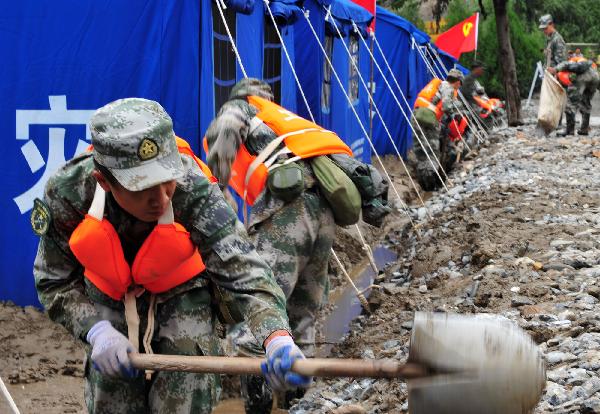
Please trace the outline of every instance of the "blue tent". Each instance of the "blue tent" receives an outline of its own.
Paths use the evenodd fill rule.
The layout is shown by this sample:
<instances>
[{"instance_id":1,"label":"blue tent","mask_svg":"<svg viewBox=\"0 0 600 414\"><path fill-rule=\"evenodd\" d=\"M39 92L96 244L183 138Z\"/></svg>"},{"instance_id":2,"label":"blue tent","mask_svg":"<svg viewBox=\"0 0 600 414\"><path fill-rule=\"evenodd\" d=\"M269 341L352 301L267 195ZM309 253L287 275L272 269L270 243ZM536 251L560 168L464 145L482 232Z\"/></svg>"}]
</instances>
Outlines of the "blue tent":
<instances>
[{"instance_id":1,"label":"blue tent","mask_svg":"<svg viewBox=\"0 0 600 414\"><path fill-rule=\"evenodd\" d=\"M375 33L384 55L383 57L378 47L374 47L374 57L383 71L383 77L380 71L375 68L374 75L375 91L374 100L393 139L401 155L405 155L412 144L409 125L398 106L398 102L409 117L414 98L420 90L413 80L423 76L423 66L419 64L419 58L413 47L411 34L416 28L408 21L378 6L376 13L377 19ZM380 155L387 154L397 154L379 117L375 114L373 118L373 139L377 150ZM407 107L402 97L403 93L409 104ZM385 61L389 63L392 73L390 73ZM402 94L398 89L394 77L399 84Z\"/></svg>"},{"instance_id":2,"label":"blue tent","mask_svg":"<svg viewBox=\"0 0 600 414\"><path fill-rule=\"evenodd\" d=\"M199 5L196 1L168 2L153 0L133 0L125 2L79 2L64 0L46 2L24 0L5 4L0 12L1 33L0 44L4 63L0 69L0 88L3 97L0 118L4 127L1 169L3 196L0 200L0 208L3 212L0 260L0 300L11 300L19 304L37 304L37 297L33 285L32 269L38 241L31 229L29 214L34 198L43 196L43 187L49 175L68 159L89 145L89 134L86 125L93 110L117 98L136 96L157 100L173 115L175 131L196 145L200 134L198 118L200 89L198 35Z\"/></svg>"},{"instance_id":3,"label":"blue tent","mask_svg":"<svg viewBox=\"0 0 600 414\"><path fill-rule=\"evenodd\" d=\"M32 270L38 239L31 230L29 215L34 199L43 195L43 188L49 176L66 160L86 149L90 140L87 122L95 109L115 99L136 96L159 101L173 117L175 133L189 141L195 151L200 152L200 141L206 128L234 84L242 75L215 3L209 0L170 2L155 0L133 0L126 2L78 2L59 0L47 4L32 0L24 0L6 5L0 13L0 24L3 29L0 45L6 63L0 70L0 85L4 98L0 116L3 121L6 145L2 154L3 197L0 206L4 212L0 272L0 300L10 300L22 305L39 303L33 285ZM265 79L272 85L281 104L293 111L298 110L297 90L290 67L262 2L230 0L225 15L248 75ZM280 0L270 2L270 8L280 26L284 43L295 66L302 68L304 79L320 72L321 65L315 67L313 56L303 58L294 50L299 43L294 22L303 20L295 0ZM352 145L358 135L348 116L348 112L337 97L333 100L341 112L339 118L334 113L326 126L336 129ZM334 7L340 20L359 13L345 0ZM339 57L338 70L348 76L348 61ZM324 28L324 14L318 22L316 13L313 24ZM311 93L320 98L320 84ZM367 67L367 59L362 59L361 70ZM360 113L366 120L366 112L361 108ZM360 22L365 16L354 18Z\"/></svg>"},{"instance_id":4,"label":"blue tent","mask_svg":"<svg viewBox=\"0 0 600 414\"><path fill-rule=\"evenodd\" d=\"M352 148L356 157L369 162L371 153L365 132L369 133L369 100L358 74L369 83L370 55L352 28L354 21L364 37L373 16L349 0L305 0L304 5L319 42L315 38L296 0L273 0L268 4L280 28L284 49L263 2L256 0L228 0L223 22L216 3L210 0L169 2L157 0L135 0L109 3L56 0L51 5L32 0L23 0L4 7L0 13L0 24L3 29L0 45L6 64L0 68L0 87L4 101L0 114L4 127L6 145L2 154L3 197L0 206L4 212L0 272L0 300L11 300L22 305L39 303L33 285L32 269L38 240L31 230L29 215L34 199L43 195L43 188L49 176L66 160L87 148L90 138L87 123L94 110L115 99L136 96L159 101L172 116L176 133L189 141L195 151L201 154L200 139L234 84L244 76L232 48L228 28L237 46L247 75L264 79L273 87L277 102L309 119L309 112L291 72L294 66L316 122L337 132ZM419 90L429 79L426 67L414 49L416 43L426 47L430 38L403 19L378 7L377 33L380 43L411 106ZM375 99L402 153L411 148L410 133L380 75L375 71ZM373 139L380 154L395 153L376 117L373 123ZM334 71L328 68L319 41L333 63ZM358 62L358 73L350 62ZM377 51L374 57L384 66ZM286 49L293 64L288 63ZM340 77L340 87L334 73Z\"/></svg>"},{"instance_id":5,"label":"blue tent","mask_svg":"<svg viewBox=\"0 0 600 414\"><path fill-rule=\"evenodd\" d=\"M364 79L369 79L369 56L358 36L353 31L351 21L355 22L361 31L362 37L366 36L366 29L373 17L370 13L348 0L322 1L305 1L305 8L308 12L311 24L318 37L318 43L311 28L303 17L295 23L296 37L296 66L299 71L298 75L316 123L336 132L352 149L356 157L366 162L370 162L370 148L364 132L369 133L369 121L368 116L369 100L360 83L359 78L350 61L349 50L357 64ZM302 97L298 94L298 109L300 114L310 120L310 115L304 104ZM324 54L333 62L334 71L330 69ZM331 17L326 21L326 7L331 7ZM339 78L340 82L336 79L335 73Z\"/></svg>"}]
</instances>

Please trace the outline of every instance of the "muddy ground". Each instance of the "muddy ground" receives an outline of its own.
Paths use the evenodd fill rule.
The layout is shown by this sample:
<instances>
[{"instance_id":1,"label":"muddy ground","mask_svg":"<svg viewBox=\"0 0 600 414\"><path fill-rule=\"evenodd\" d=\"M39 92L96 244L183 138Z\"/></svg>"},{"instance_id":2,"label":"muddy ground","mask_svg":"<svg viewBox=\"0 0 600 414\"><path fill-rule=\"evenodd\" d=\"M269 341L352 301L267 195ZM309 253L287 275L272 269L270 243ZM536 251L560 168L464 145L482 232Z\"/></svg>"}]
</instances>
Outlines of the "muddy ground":
<instances>
[{"instance_id":1,"label":"muddy ground","mask_svg":"<svg viewBox=\"0 0 600 414\"><path fill-rule=\"evenodd\" d=\"M600 341L592 341L600 330L600 317L597 313L597 299L600 295L595 279L600 275L600 200L598 186L600 179L600 145L598 137L536 138L531 124L524 127L502 130L480 149L478 157L466 161L453 173L450 193L422 194L427 208L420 206L400 164L389 156L385 162L400 193L412 202L410 214L421 234L417 239L406 214L397 211L387 222L382 232L365 225L360 228L371 245L383 244L398 254L399 260L387 268L370 300L375 313L358 317L352 325L352 330L333 351L335 356L406 358L413 311L421 310L469 313L478 312L501 314L516 322L529 332L549 358L549 383L538 412L596 412L594 406L583 406L598 396L600 382L595 386L600 366ZM3 303L0 307L0 374L22 413L83 413L83 347L36 309ZM398 381L351 380L342 379L316 383L303 401L291 410L296 413L327 412L349 404L356 404L369 413L407 412L406 386ZM362 254L355 229L339 230L335 248L344 264L350 269L361 261ZM331 264L333 296L347 287L336 265ZM0 397L0 413L9 411ZM596 130L600 120L594 118Z\"/></svg>"}]
</instances>

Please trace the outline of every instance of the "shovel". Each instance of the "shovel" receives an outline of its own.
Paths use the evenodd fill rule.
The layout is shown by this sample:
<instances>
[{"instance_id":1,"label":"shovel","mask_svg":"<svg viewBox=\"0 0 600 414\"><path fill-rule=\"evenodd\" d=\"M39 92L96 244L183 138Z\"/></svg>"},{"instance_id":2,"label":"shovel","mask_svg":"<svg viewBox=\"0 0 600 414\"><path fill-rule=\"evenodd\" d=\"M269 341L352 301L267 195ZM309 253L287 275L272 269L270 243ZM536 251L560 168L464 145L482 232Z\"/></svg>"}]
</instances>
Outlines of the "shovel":
<instances>
[{"instance_id":1,"label":"shovel","mask_svg":"<svg viewBox=\"0 0 600 414\"><path fill-rule=\"evenodd\" d=\"M326 359L313 359L297 360L292 367L293 371L303 375L319 377L354 377L395 378L408 380L410 414L443 413L497 413L508 414L529 412L536 404L545 386L545 369L541 354L531 338L514 324L490 318L434 313L416 312L414 319L408 360L405 364L394 360ZM133 354L129 356L135 368L150 370L181 371L202 373L245 374L261 375L260 358L161 355L151 354Z\"/></svg>"}]
</instances>

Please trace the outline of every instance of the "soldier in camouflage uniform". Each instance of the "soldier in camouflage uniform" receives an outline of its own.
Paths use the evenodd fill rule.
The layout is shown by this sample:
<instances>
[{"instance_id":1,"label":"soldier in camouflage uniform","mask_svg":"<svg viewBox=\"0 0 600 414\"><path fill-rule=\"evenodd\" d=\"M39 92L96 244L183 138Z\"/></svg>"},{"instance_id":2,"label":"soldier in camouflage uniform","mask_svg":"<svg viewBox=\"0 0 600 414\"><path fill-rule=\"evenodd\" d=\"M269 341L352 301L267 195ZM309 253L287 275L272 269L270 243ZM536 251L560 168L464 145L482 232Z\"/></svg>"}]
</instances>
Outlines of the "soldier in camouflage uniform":
<instances>
[{"instance_id":1,"label":"soldier in camouflage uniform","mask_svg":"<svg viewBox=\"0 0 600 414\"><path fill-rule=\"evenodd\" d=\"M422 142L423 138L420 133L419 126L422 130L429 145L425 142L421 145L417 139L413 141L413 154L416 159L412 162L416 165L416 176L422 188L426 191L431 191L442 186L431 162L438 167L435 159L431 154L431 149L440 162L445 171L449 171L452 167L457 155L462 149L450 141L448 134L448 124L455 117L462 106L455 93L461 85L464 75L457 69L451 69L448 73L447 78L441 84L431 103L435 106L442 100L442 116L439 122L432 125L421 123L420 125L413 114L411 122ZM431 161L427 157L425 152L429 153Z\"/></svg>"},{"instance_id":2,"label":"soldier in camouflage uniform","mask_svg":"<svg viewBox=\"0 0 600 414\"><path fill-rule=\"evenodd\" d=\"M566 44L562 37L555 28L552 16L548 14L539 18L539 29L543 30L543 31L546 36L546 45L544 50L545 60L545 66L551 73L556 74L556 67L559 63L568 60Z\"/></svg>"},{"instance_id":3,"label":"soldier in camouflage uniform","mask_svg":"<svg viewBox=\"0 0 600 414\"><path fill-rule=\"evenodd\" d=\"M565 108L567 127L564 133L558 134L563 136L574 135L577 111L581 112L582 116L582 121L580 129L576 132L580 135L588 135L591 107L591 101L600 83L600 77L597 70L591 61L587 60L581 60L579 61L567 61L559 63L556 67L557 72L570 72L571 85L566 86L567 96L567 104Z\"/></svg>"},{"instance_id":4,"label":"soldier in camouflage uniform","mask_svg":"<svg viewBox=\"0 0 600 414\"><path fill-rule=\"evenodd\" d=\"M475 101L474 96L478 94L478 90L482 87L477 80L484 74L485 69L484 65L480 62L476 61L471 66L471 70L469 74L465 76L460 87L460 91L465 98L467 102L473 106L476 110L476 113L479 112L479 107Z\"/></svg>"},{"instance_id":5,"label":"soldier in camouflage uniform","mask_svg":"<svg viewBox=\"0 0 600 414\"><path fill-rule=\"evenodd\" d=\"M152 294L132 282L126 295L134 293L138 296L133 309L140 315L140 331L153 332L150 343L155 353L186 355L215 355L219 353L218 339L215 335L215 311L212 304L217 303L222 311L237 321L246 320L259 343L266 345L268 362L264 371L282 383L287 382L278 370L274 374L275 350L281 356L283 342L294 358L303 356L290 337L284 297L265 261L258 255L241 224L216 185L208 180L192 157L178 152L170 118L158 103L138 98L130 98L113 102L98 110L91 119L92 151L76 157L59 170L47 183L44 200L36 200L31 222L40 240L34 267L35 281L39 296L51 319L63 325L77 338L89 344L85 368L85 399L89 413L210 413L220 394L219 375L178 372L154 372L149 380L132 368L128 355L138 351L133 344L139 341L135 334L127 338L128 327L124 314L124 301L114 299L97 286L72 251L71 235L82 221L100 187L106 191L103 217L114 227L129 266L140 251L140 247L155 227L158 219L172 209L175 221L185 227L193 244L202 256L206 270L162 293Z\"/></svg>"},{"instance_id":6,"label":"soldier in camouflage uniform","mask_svg":"<svg viewBox=\"0 0 600 414\"><path fill-rule=\"evenodd\" d=\"M335 223L332 211L327 201L319 192L314 174L307 160L297 160L297 164L302 168L305 180L303 192L291 200L285 201L270 192L268 185L255 202L247 225L249 234L259 254L267 261L287 299L287 310L293 335L305 354L313 357L314 351L316 315L328 293L329 280L327 270L330 252L335 236ZM252 155L257 155L278 135L263 122L251 129L250 124L259 111L244 98L251 95L271 100L273 96L269 85L257 79L244 79L234 86L229 99L222 107L206 132L206 138L209 150L207 161L225 191L231 175L231 166L242 142ZM263 386L260 377L242 377L242 389L248 413L270 412L272 398L269 389ZM230 336L236 351L241 355L258 356L263 350L249 332L247 325L240 325L231 330ZM364 204L370 200L363 199L363 219L377 226L390 209L385 206L383 215ZM337 163L344 166L358 164L369 169L369 175L381 178L375 169L343 154L333 154ZM381 192L387 199L387 182Z\"/></svg>"}]
</instances>

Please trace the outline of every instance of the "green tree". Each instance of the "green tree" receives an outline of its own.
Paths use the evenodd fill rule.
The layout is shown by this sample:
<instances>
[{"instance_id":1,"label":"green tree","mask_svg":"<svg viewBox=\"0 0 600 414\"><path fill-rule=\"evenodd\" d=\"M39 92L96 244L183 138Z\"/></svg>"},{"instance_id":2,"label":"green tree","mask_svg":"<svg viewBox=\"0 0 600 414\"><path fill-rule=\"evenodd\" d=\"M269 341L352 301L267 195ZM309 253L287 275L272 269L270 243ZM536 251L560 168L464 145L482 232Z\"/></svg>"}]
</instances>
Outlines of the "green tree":
<instances>
[{"instance_id":1,"label":"green tree","mask_svg":"<svg viewBox=\"0 0 600 414\"><path fill-rule=\"evenodd\" d=\"M419 9L421 0L395 0L391 2L390 8L392 12L396 14L401 16L412 23L421 30L425 30L425 23L421 18L419 14Z\"/></svg>"}]
</instances>

